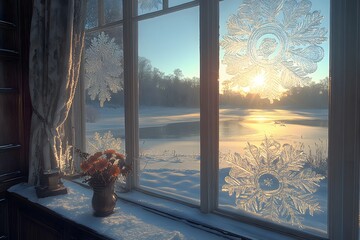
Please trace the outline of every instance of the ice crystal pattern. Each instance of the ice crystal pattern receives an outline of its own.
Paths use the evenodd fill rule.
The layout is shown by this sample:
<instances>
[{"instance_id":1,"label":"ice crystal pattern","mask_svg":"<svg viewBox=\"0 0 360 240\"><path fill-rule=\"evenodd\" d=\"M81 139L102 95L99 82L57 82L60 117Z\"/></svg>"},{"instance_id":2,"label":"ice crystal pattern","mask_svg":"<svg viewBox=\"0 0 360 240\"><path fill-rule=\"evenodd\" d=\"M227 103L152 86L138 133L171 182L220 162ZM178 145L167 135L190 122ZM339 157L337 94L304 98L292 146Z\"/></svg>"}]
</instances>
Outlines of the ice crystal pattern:
<instances>
[{"instance_id":1,"label":"ice crystal pattern","mask_svg":"<svg viewBox=\"0 0 360 240\"><path fill-rule=\"evenodd\" d=\"M68 144L68 142L66 142L66 144L64 147L60 148L59 157L59 167L62 173L66 174L70 174L74 173L74 169L73 152L73 146Z\"/></svg>"},{"instance_id":2,"label":"ice crystal pattern","mask_svg":"<svg viewBox=\"0 0 360 240\"><path fill-rule=\"evenodd\" d=\"M158 8L162 3L162 1L160 0L138 0L139 5L140 9L145 10L151 10L156 8L157 10Z\"/></svg>"},{"instance_id":3,"label":"ice crystal pattern","mask_svg":"<svg viewBox=\"0 0 360 240\"><path fill-rule=\"evenodd\" d=\"M229 193L229 197L235 194L237 207L253 214L278 222L284 222L302 228L303 215L307 213L313 216L314 212L321 210L319 202L317 202L313 195L318 189L319 183L324 177L305 167L307 155L302 150L302 145L281 144L270 138L266 138L259 147L248 143L243 156L237 153L227 155L226 159L231 166L229 175L225 177L225 183L221 190Z\"/></svg>"},{"instance_id":4,"label":"ice crystal pattern","mask_svg":"<svg viewBox=\"0 0 360 240\"><path fill-rule=\"evenodd\" d=\"M323 59L324 55L324 51L320 44L327 40L327 30L321 26L323 17L319 11L311 11L312 3L308 0L280 0L268 1L260 0L246 0L239 6L237 13L230 16L227 22L227 33L221 41L221 45L225 52L223 62L226 66L227 73L233 77L228 82L233 89L238 89L250 93L259 94L261 98L268 98L272 103L274 99L279 99L282 93L295 86L302 86L311 80L309 74L314 73L317 69L317 63ZM263 79L260 84L256 79L260 77Z\"/></svg>"},{"instance_id":5,"label":"ice crystal pattern","mask_svg":"<svg viewBox=\"0 0 360 240\"><path fill-rule=\"evenodd\" d=\"M122 90L122 85L123 67L121 61L122 61L123 53L122 49L116 44L114 38L110 39L108 35L102 32L97 37L92 38L90 47L86 50L85 57L85 80L86 84L85 86L92 100L99 99L100 105L102 108L105 101L110 101L111 97L111 93L115 93Z\"/></svg>"},{"instance_id":6,"label":"ice crystal pattern","mask_svg":"<svg viewBox=\"0 0 360 240\"><path fill-rule=\"evenodd\" d=\"M102 136L97 132L94 133L94 136L89 139L88 140L87 152L91 154L94 154L95 152L102 151L109 149L112 149L118 152L121 152L121 138L114 138L114 137L111 131L108 131Z\"/></svg>"}]
</instances>

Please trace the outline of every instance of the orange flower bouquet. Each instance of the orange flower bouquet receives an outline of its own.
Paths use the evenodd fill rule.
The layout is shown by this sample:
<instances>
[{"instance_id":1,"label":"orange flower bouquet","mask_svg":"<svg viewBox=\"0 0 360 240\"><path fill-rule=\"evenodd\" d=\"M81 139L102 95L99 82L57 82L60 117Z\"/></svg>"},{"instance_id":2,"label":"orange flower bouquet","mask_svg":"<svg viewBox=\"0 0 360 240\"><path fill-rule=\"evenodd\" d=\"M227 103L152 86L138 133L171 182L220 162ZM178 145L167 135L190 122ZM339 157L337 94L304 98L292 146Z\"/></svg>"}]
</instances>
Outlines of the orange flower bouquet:
<instances>
[{"instance_id":1,"label":"orange flower bouquet","mask_svg":"<svg viewBox=\"0 0 360 240\"><path fill-rule=\"evenodd\" d=\"M84 159L80 166L85 176L87 176L83 182L89 182L90 185L106 185L116 180L120 174L125 177L131 170L131 166L127 165L125 159L125 155L118 153L115 150L109 149L102 152L97 152L92 155L85 153L80 152L80 156Z\"/></svg>"}]
</instances>

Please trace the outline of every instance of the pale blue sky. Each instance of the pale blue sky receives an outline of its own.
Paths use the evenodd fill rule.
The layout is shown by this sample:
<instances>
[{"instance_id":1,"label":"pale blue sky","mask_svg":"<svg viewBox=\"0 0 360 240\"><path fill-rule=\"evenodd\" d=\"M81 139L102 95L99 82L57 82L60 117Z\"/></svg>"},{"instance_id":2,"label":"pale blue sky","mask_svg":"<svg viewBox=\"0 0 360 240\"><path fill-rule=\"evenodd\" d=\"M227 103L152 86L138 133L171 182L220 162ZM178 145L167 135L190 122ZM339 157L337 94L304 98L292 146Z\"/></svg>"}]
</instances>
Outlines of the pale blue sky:
<instances>
[{"instance_id":1,"label":"pale blue sky","mask_svg":"<svg viewBox=\"0 0 360 240\"><path fill-rule=\"evenodd\" d=\"M141 21L140 21L138 26L139 30L139 56L145 57L149 59L154 67L156 67L167 74L172 73L174 69L179 68L183 71L184 75L190 77L199 76L199 21L198 16L199 8L195 6L194 8L188 9L163 16Z\"/></svg>"},{"instance_id":2,"label":"pale blue sky","mask_svg":"<svg viewBox=\"0 0 360 240\"><path fill-rule=\"evenodd\" d=\"M172 73L174 69L179 68L183 71L184 76L189 77L199 77L199 71L199 7L183 10L182 11L151 19L140 21L139 26L139 56L148 58L151 62L153 67L156 67L167 74ZM220 12L220 40L227 33L226 22L229 16L236 13L238 6L243 2L240 0L225 0L220 3L221 14ZM325 55L322 61L318 63L318 70L309 76L315 81L322 79L328 76L329 72L329 39L321 45L324 49ZM324 17L322 26L329 30L329 0L312 0L312 11L319 10ZM220 81L227 77L222 74L225 70L224 66L220 72ZM220 47L220 63L223 55L223 51Z\"/></svg>"}]
</instances>

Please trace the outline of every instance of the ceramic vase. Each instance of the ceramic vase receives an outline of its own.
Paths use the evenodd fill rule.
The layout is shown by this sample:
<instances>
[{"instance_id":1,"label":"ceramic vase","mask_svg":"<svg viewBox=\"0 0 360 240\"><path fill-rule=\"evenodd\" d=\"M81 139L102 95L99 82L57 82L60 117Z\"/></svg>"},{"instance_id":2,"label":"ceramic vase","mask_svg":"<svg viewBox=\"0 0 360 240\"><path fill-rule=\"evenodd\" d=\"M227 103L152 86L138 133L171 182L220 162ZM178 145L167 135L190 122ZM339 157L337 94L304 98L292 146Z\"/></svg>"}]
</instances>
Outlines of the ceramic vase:
<instances>
[{"instance_id":1,"label":"ceramic vase","mask_svg":"<svg viewBox=\"0 0 360 240\"><path fill-rule=\"evenodd\" d=\"M113 213L116 202L116 197L114 193L114 187L115 181L113 181L105 185L103 184L90 184L93 190L92 205L92 207L94 211L94 216L99 217L104 217L109 215Z\"/></svg>"}]
</instances>

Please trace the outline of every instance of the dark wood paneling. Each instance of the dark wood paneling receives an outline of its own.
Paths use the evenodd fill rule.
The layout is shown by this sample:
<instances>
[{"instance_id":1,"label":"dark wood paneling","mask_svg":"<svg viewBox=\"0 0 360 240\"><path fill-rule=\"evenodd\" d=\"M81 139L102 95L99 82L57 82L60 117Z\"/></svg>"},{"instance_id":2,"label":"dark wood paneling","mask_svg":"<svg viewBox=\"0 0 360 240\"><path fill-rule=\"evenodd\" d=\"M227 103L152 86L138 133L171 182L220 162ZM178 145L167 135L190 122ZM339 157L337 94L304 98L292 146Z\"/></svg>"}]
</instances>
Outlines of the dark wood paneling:
<instances>
[{"instance_id":1,"label":"dark wood paneling","mask_svg":"<svg viewBox=\"0 0 360 240\"><path fill-rule=\"evenodd\" d=\"M17 48L17 44L16 29L6 28L8 27L3 28L2 29L0 24L0 48L3 49L16 50Z\"/></svg>"},{"instance_id":2,"label":"dark wood paneling","mask_svg":"<svg viewBox=\"0 0 360 240\"><path fill-rule=\"evenodd\" d=\"M7 220L8 216L7 209L7 202L5 198L1 197L0 198L0 223L4 223L2 224L0 224L0 239L7 239L8 237L8 225Z\"/></svg>"},{"instance_id":3,"label":"dark wood paneling","mask_svg":"<svg viewBox=\"0 0 360 240\"><path fill-rule=\"evenodd\" d=\"M56 230L56 229L49 226L49 222L45 221L44 222L38 221L35 217L28 215L23 212L20 212L19 215L19 238L23 240L41 240L39 239L54 240L61 239L61 235L59 231Z\"/></svg>"},{"instance_id":4,"label":"dark wood paneling","mask_svg":"<svg viewBox=\"0 0 360 240\"><path fill-rule=\"evenodd\" d=\"M0 172L0 176L10 173L15 172L20 170L19 164L20 162L20 151L18 150L13 150L5 152L0 152L0 167L1 165ZM0 185L2 182L1 180Z\"/></svg>"},{"instance_id":5,"label":"dark wood paneling","mask_svg":"<svg viewBox=\"0 0 360 240\"><path fill-rule=\"evenodd\" d=\"M23 0L0 0L0 129L0 200L4 195L5 191L11 186L17 183L27 181L28 159L30 129L31 109L28 79L28 68L30 28L33 1ZM38 233L31 231L37 223L26 217L20 218L16 216L10 216L10 226L16 225L21 223L28 232L24 231L17 234L13 239L40 239L36 237L32 238L27 238L28 233L32 236L36 236ZM6 215L6 205L0 204L0 239L7 238L4 233L6 233L8 227ZM54 235L52 230L40 230L45 238L41 239L50 239Z\"/></svg>"},{"instance_id":6,"label":"dark wood paneling","mask_svg":"<svg viewBox=\"0 0 360 240\"><path fill-rule=\"evenodd\" d=\"M13 23L16 23L17 17L17 1L13 0L1 0L0 3L0 18L1 20Z\"/></svg>"},{"instance_id":7,"label":"dark wood paneling","mask_svg":"<svg viewBox=\"0 0 360 240\"><path fill-rule=\"evenodd\" d=\"M19 60L19 52L17 51L12 50L8 49L0 49L0 59L3 60L8 59L12 59Z\"/></svg>"},{"instance_id":8,"label":"dark wood paneling","mask_svg":"<svg viewBox=\"0 0 360 240\"><path fill-rule=\"evenodd\" d=\"M0 145L4 145L12 143L19 143L19 129L20 125L19 121L20 117L19 110L19 100L16 94L0 94L0 112L1 110L0 119L1 132L0 137Z\"/></svg>"},{"instance_id":9,"label":"dark wood paneling","mask_svg":"<svg viewBox=\"0 0 360 240\"><path fill-rule=\"evenodd\" d=\"M1 20L0 21L0 28L5 29L16 29L16 25L14 23Z\"/></svg>"},{"instance_id":10,"label":"dark wood paneling","mask_svg":"<svg viewBox=\"0 0 360 240\"><path fill-rule=\"evenodd\" d=\"M22 97L21 101L22 113L23 120L22 121L22 130L20 133L22 141L20 142L22 146L21 150L21 165L22 171L27 172L28 168L29 160L29 152L30 130L32 110L29 88L29 57L30 37L31 19L32 15L33 1L26 0L22 0L19 9L19 28L21 44L20 43L21 50L20 52L21 56L20 60L21 64L21 88L19 88L19 92Z\"/></svg>"},{"instance_id":11,"label":"dark wood paneling","mask_svg":"<svg viewBox=\"0 0 360 240\"><path fill-rule=\"evenodd\" d=\"M19 92L19 84L18 79L19 81L20 70L16 60L17 59L11 58L0 57L0 85L0 89L13 89L17 91L15 92ZM0 55L1 57L1 49L0 51ZM12 54L14 53L9 53Z\"/></svg>"},{"instance_id":12,"label":"dark wood paneling","mask_svg":"<svg viewBox=\"0 0 360 240\"><path fill-rule=\"evenodd\" d=\"M15 184L27 181L23 173L17 174L20 172L17 171L12 174L13 173L9 173L9 175L4 175L8 177L4 180L1 181L0 187L0 191L5 192L7 189ZM15 176L18 174L18 176L16 177L10 177L10 176L14 175ZM4 176L3 174L2 176Z\"/></svg>"}]
</instances>

